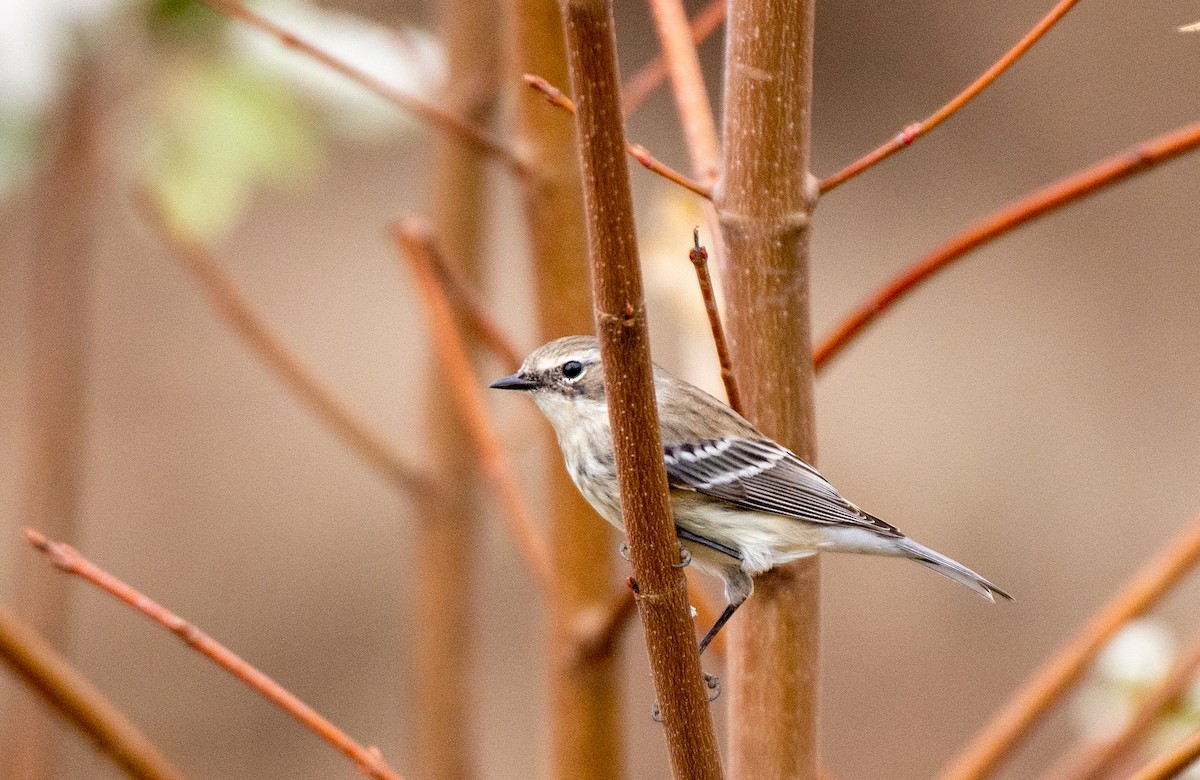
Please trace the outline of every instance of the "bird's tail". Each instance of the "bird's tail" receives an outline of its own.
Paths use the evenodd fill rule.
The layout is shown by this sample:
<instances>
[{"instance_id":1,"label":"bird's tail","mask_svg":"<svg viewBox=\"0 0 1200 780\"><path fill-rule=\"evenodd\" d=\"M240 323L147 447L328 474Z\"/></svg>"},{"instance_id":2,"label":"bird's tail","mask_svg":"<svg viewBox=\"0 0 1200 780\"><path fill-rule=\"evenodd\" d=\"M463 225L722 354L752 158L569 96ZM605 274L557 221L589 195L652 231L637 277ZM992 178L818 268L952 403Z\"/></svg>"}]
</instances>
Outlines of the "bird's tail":
<instances>
[{"instance_id":1,"label":"bird's tail","mask_svg":"<svg viewBox=\"0 0 1200 780\"><path fill-rule=\"evenodd\" d=\"M901 547L907 557L932 570L969 588L988 600L994 602L997 595L1007 600L1012 600L1012 596L983 577L959 563L906 537L901 543Z\"/></svg>"}]
</instances>

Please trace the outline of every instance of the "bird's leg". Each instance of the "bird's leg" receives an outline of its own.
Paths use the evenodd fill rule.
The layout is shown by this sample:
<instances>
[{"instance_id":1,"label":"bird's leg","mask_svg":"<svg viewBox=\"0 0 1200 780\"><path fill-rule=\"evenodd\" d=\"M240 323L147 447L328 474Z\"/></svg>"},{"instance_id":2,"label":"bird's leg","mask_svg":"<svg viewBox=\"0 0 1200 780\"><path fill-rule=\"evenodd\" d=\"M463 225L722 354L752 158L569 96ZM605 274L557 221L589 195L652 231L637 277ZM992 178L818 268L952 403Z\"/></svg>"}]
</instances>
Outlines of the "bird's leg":
<instances>
[{"instance_id":1,"label":"bird's leg","mask_svg":"<svg viewBox=\"0 0 1200 780\"><path fill-rule=\"evenodd\" d=\"M692 563L692 553L685 547L681 543L679 548L680 552L680 561L672 565L675 568L684 568L688 566Z\"/></svg>"},{"instance_id":2,"label":"bird's leg","mask_svg":"<svg viewBox=\"0 0 1200 780\"><path fill-rule=\"evenodd\" d=\"M730 602L725 609L712 626L700 641L698 648L698 653L702 655L709 644L719 631L731 617L744 600L739 601Z\"/></svg>"}]
</instances>

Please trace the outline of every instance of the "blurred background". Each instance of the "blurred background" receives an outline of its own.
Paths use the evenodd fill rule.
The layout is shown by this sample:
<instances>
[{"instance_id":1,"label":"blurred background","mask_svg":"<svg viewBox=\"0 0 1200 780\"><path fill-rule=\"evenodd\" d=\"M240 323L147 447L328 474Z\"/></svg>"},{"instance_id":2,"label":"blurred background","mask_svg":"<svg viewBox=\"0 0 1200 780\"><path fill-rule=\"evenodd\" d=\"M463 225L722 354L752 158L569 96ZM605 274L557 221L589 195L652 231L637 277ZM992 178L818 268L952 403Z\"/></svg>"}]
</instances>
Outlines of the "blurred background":
<instances>
[{"instance_id":1,"label":"blurred background","mask_svg":"<svg viewBox=\"0 0 1200 780\"><path fill-rule=\"evenodd\" d=\"M55 242L72 242L86 279L79 305L84 417L78 545L85 554L214 635L406 772L415 730L409 648L422 627L414 620L414 507L351 453L246 350L131 207L136 182L147 176L178 216L203 237L253 305L312 370L403 451L419 459L426 441L420 401L429 359L422 312L384 230L394 217L428 211L432 131L262 37L181 0L17 0L0 6L0 598L8 597L32 555L17 533L28 521L30 406L40 389L29 360L39 257ZM930 777L1137 566L1200 512L1200 159L1183 158L991 244L913 295L820 375L818 386L819 467L850 499L1013 592L1017 602L993 607L910 563L827 556L823 560L822 756L837 778ZM823 334L863 296L926 251L989 210L1141 140L1195 120L1200 103L1200 34L1177 30L1200 19L1200 2L1088 0L974 103L910 149L827 196L815 215L812 300L816 334ZM942 104L988 66L1050 8L1048 0L877 3L836 0L817 4L813 172L828 175ZM354 777L343 757L142 618L73 581L66 651L192 778ZM484 525L471 676L473 753L484 779L549 775L544 606L498 521ZM696 199L634 166L633 176L657 362L721 394L715 360L685 252L701 215ZM1097 736L1197 632L1198 579L1189 579L1051 718L1002 776L1034 777L1079 737ZM420 2L275 3L257 7L410 90L436 97L444 66L431 6ZM510 176L494 166L486 213L489 298L522 347L536 347L520 199ZM624 633L622 709L629 777L665 777L668 770L639 626ZM660 88L628 123L628 136L681 170L688 166L669 89ZM68 165L89 211L66 214L72 235L44 228L60 201L45 195L64 133L88 133L98 151ZM531 404L508 396L489 399L501 430L536 489L542 421ZM659 51L644 3L617 2L622 73L627 76ZM75 732L59 726L57 778L116 778L121 774ZM700 47L714 100L720 102L721 34ZM1200 725L1200 689L1179 705L1177 729ZM0 716L24 694L8 675L0 676ZM520 84L505 82L499 128L505 128Z\"/></svg>"}]
</instances>

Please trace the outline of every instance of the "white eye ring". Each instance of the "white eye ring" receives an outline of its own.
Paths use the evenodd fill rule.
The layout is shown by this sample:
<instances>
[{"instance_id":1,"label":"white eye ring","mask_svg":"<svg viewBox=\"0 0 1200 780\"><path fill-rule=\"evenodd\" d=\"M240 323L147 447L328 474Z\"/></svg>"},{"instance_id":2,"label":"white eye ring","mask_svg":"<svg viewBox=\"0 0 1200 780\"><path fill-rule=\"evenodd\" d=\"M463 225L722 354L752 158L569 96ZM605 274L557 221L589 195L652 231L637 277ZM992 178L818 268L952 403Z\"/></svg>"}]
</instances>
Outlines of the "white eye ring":
<instances>
[{"instance_id":1,"label":"white eye ring","mask_svg":"<svg viewBox=\"0 0 1200 780\"><path fill-rule=\"evenodd\" d=\"M581 362L577 360L570 360L563 364L561 370L565 379L569 381L574 381L579 379L583 373L583 366Z\"/></svg>"}]
</instances>

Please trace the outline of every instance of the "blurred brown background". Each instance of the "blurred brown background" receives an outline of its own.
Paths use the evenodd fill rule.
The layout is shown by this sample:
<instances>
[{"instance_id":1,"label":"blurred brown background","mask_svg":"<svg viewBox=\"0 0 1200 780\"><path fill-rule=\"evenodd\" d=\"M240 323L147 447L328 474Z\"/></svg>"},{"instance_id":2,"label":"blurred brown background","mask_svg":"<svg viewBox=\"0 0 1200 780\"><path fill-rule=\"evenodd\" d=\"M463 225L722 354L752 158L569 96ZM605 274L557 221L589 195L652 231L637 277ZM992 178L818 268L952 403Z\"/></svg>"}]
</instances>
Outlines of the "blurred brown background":
<instances>
[{"instance_id":1,"label":"blurred brown background","mask_svg":"<svg viewBox=\"0 0 1200 780\"><path fill-rule=\"evenodd\" d=\"M817 385L821 469L851 499L1012 591L1017 603L992 607L915 566L895 561L828 556L824 563L822 754L839 779L929 777L1138 564L1200 510L1200 160L1185 158L992 244L918 292L823 373ZM292 399L223 325L130 209L125 180L108 180L94 267L82 551L229 645L405 771L413 730L406 645L412 641L412 508ZM1200 34L1180 34L1176 27L1200 19L1200 2L1094 0L1082 4L995 86L924 141L825 198L816 215L813 304L818 334L892 273L983 213L1132 143L1196 119L1200 101ZM337 144L320 176L308 187L264 193L215 251L257 307L313 369L406 452L422 452L419 390L425 361L424 323L383 231L389 218L427 208L428 131L388 142ZM814 160L818 176L830 173L941 104L993 61L1048 9L1049 0L879 3L841 1L818 3ZM153 626L86 587L73 584L71 656L194 778L352 777L343 758ZM547 725L542 603L495 522L480 543L488 552L475 609L482 631L473 669L475 753L484 778L546 777ZM25 188L0 204L0 510L0 595L10 588L16 557L32 555L20 541L29 384L27 361L32 202ZM658 362L714 387L704 326L692 313L687 197L635 169ZM532 342L519 207L511 182L497 168L491 212L495 309L528 348ZM625 638L627 763L631 777L666 777L667 768L639 629ZM663 89L630 121L629 134L671 164L687 167L668 90ZM644 5L621 0L617 17L626 76L658 49ZM1003 776L1030 777L1076 736L1065 707ZM63 779L119 777L108 761L63 729ZM491 399L511 446L522 447L541 423L531 405L507 397ZM1182 637L1194 633L1200 584L1189 580L1163 609ZM431 9L359 2L350 6L383 21L428 21ZM719 91L720 36L701 48L712 88ZM11 678L0 677L0 705L15 695Z\"/></svg>"}]
</instances>

